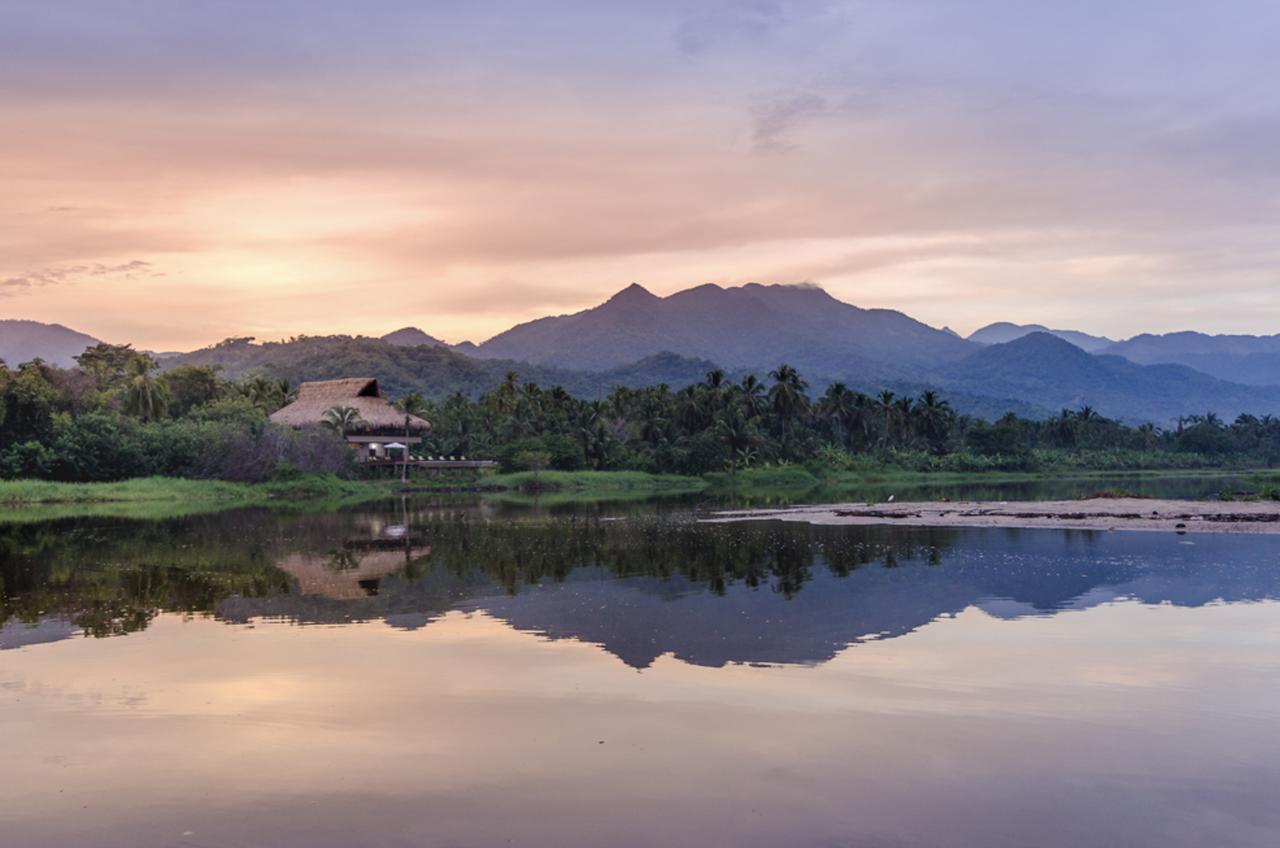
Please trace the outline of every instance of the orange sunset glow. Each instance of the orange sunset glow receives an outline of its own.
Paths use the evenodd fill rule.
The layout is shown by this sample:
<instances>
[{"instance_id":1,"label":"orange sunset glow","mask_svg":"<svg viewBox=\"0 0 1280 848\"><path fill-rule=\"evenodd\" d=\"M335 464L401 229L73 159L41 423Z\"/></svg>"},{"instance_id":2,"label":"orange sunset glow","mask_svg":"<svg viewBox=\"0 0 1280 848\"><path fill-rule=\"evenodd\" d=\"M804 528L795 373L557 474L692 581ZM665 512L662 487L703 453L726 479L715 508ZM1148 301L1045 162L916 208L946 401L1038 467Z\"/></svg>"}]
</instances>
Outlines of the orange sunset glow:
<instances>
[{"instance_id":1,"label":"orange sunset glow","mask_svg":"<svg viewBox=\"0 0 1280 848\"><path fill-rule=\"evenodd\" d=\"M232 335L379 334L410 323L448 341L482 340L522 320L585 308L635 280L660 295L705 282L814 282L852 304L898 308L928 323L967 332L991 320L1054 321L1098 333L1182 330L1261 332L1276 326L1274 218L1274 161L1273 39L1243 8L1189 7L1185 15L1149 19L1144 2L1094 16L1091 4L1048 10L1010 2L987 3L979 15L953 3L678 3L589 5L381 3L366 11L344 3L278 3L254 13L248 33L243 3L197 5L9 2L0 11L0 315L52 322L156 350L191 349Z\"/></svg>"}]
</instances>

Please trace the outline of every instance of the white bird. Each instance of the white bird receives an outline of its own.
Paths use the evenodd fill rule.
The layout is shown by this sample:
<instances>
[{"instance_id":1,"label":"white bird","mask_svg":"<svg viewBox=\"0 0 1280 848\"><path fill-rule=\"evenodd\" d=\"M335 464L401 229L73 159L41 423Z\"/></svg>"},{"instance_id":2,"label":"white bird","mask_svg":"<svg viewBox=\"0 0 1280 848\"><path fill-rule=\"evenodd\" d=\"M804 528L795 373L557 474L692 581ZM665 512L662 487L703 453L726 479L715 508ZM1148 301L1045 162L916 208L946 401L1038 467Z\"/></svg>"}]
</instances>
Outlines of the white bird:
<instances>
[{"instance_id":1,"label":"white bird","mask_svg":"<svg viewBox=\"0 0 1280 848\"><path fill-rule=\"evenodd\" d=\"M890 495L887 500L888 504L894 502L895 498L895 496L894 495Z\"/></svg>"}]
</instances>

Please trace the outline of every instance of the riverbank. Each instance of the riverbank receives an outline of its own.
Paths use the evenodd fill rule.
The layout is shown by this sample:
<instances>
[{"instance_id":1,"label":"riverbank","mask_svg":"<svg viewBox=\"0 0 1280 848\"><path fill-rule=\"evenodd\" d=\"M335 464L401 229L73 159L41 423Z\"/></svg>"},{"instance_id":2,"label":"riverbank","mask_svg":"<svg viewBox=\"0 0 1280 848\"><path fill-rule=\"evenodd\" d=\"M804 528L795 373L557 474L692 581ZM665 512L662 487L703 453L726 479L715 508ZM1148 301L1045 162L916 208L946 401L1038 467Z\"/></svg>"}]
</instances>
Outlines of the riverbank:
<instances>
[{"instance_id":1,"label":"riverbank","mask_svg":"<svg viewBox=\"0 0 1280 848\"><path fill-rule=\"evenodd\" d=\"M609 495L622 493L665 494L695 493L707 489L708 481L702 478L678 475L656 474L637 471L548 471L535 472L528 471L482 477L478 483L480 489L528 492L572 493L586 495Z\"/></svg>"},{"instance_id":2,"label":"riverbank","mask_svg":"<svg viewBox=\"0 0 1280 848\"><path fill-rule=\"evenodd\" d=\"M384 497L394 492L398 484L385 481L351 481L327 475L313 475L291 480L255 484L156 477L99 483L70 483L34 480L0 481L0 521L26 521L90 515L147 518L173 517L250 506L264 505L324 509Z\"/></svg>"},{"instance_id":3,"label":"riverbank","mask_svg":"<svg viewBox=\"0 0 1280 848\"><path fill-rule=\"evenodd\" d=\"M971 528L1070 529L1101 531L1125 530L1176 533L1239 533L1280 534L1280 502L1175 501L1140 498L1096 498L1076 501L1006 502L927 502L867 504L837 504L780 509L755 509L718 512L702 520L713 523L770 519L819 525L896 526Z\"/></svg>"},{"instance_id":4,"label":"riverbank","mask_svg":"<svg viewBox=\"0 0 1280 848\"><path fill-rule=\"evenodd\" d=\"M75 483L35 480L0 481L0 506L12 507L45 504L167 501L201 502L206 503L237 502L245 503L269 500L302 500L318 498L386 495L393 487L385 481L352 481L326 475L316 475L285 481L276 481L257 484L158 477L138 478L116 482Z\"/></svg>"},{"instance_id":5,"label":"riverbank","mask_svg":"<svg viewBox=\"0 0 1280 848\"><path fill-rule=\"evenodd\" d=\"M828 499L889 487L911 488L926 487L933 488L1079 482L1096 486L1088 495L1111 489L1123 490L1127 484L1191 479L1227 483L1268 472L1235 469L1119 471L1013 472L992 471L970 472L921 472L888 467L865 471L837 471L816 474L801 465L746 468L732 475L726 472L709 473L700 477L629 471L531 471L485 476L476 480L473 487L482 491L498 490L527 493L599 494L632 493L707 493L731 495L790 496L818 494ZM423 491L433 491L433 486L414 481L412 488ZM449 490L449 484L439 486L440 491Z\"/></svg>"},{"instance_id":6,"label":"riverbank","mask_svg":"<svg viewBox=\"0 0 1280 848\"><path fill-rule=\"evenodd\" d=\"M638 471L530 471L465 479L411 480L405 486L397 480L345 480L330 476L311 475L288 481L252 484L156 477L108 483L62 483L36 480L0 481L0 521L10 522L81 516L163 518L251 506L269 506L276 509L322 510L398 494L477 497L538 506L591 501L636 501L660 497L697 496L743 506L779 506L821 503L881 503L891 499L914 502L963 501L1065 501L1107 494L1195 500L1228 499L1277 489L1276 474L1234 470L1069 473L1059 474L1000 472L913 472L889 469L872 472L835 472L819 476L800 466L770 466L700 477L652 474Z\"/></svg>"}]
</instances>

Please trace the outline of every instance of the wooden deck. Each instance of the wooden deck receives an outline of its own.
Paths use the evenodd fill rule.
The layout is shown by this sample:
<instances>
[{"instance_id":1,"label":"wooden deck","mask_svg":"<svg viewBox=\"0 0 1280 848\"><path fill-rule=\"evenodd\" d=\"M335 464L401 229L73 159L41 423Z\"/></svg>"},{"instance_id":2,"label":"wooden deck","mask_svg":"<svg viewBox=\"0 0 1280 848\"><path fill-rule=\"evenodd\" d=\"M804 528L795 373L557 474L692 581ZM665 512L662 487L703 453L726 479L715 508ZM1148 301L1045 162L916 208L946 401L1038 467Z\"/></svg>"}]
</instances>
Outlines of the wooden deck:
<instances>
[{"instance_id":1,"label":"wooden deck","mask_svg":"<svg viewBox=\"0 0 1280 848\"><path fill-rule=\"evenodd\" d=\"M449 470L476 470L498 468L498 463L493 460L434 460L414 459L409 462L410 469ZM405 463L396 459L367 459L360 463L363 465L381 467L399 467Z\"/></svg>"}]
</instances>

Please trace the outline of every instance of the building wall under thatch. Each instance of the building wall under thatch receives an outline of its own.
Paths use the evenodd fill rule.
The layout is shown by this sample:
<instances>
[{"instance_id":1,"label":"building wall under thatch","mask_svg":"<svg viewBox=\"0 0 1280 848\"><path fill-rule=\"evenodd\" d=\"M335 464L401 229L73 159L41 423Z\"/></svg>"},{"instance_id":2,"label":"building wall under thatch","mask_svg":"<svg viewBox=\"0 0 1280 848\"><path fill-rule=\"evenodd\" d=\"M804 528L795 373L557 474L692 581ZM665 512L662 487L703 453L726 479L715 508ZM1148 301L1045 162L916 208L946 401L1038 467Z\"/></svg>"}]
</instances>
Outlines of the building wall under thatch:
<instances>
[{"instance_id":1,"label":"building wall under thatch","mask_svg":"<svg viewBox=\"0 0 1280 848\"><path fill-rule=\"evenodd\" d=\"M297 400L271 415L271 420L280 424L297 428L322 425L325 421L325 414L335 407L351 407L359 413L361 422L349 432L355 433L375 431L404 432L406 428L411 432L424 432L431 428L430 422L416 416L406 416L381 397L377 380L373 378L348 378L338 380L305 382L300 386Z\"/></svg>"}]
</instances>

